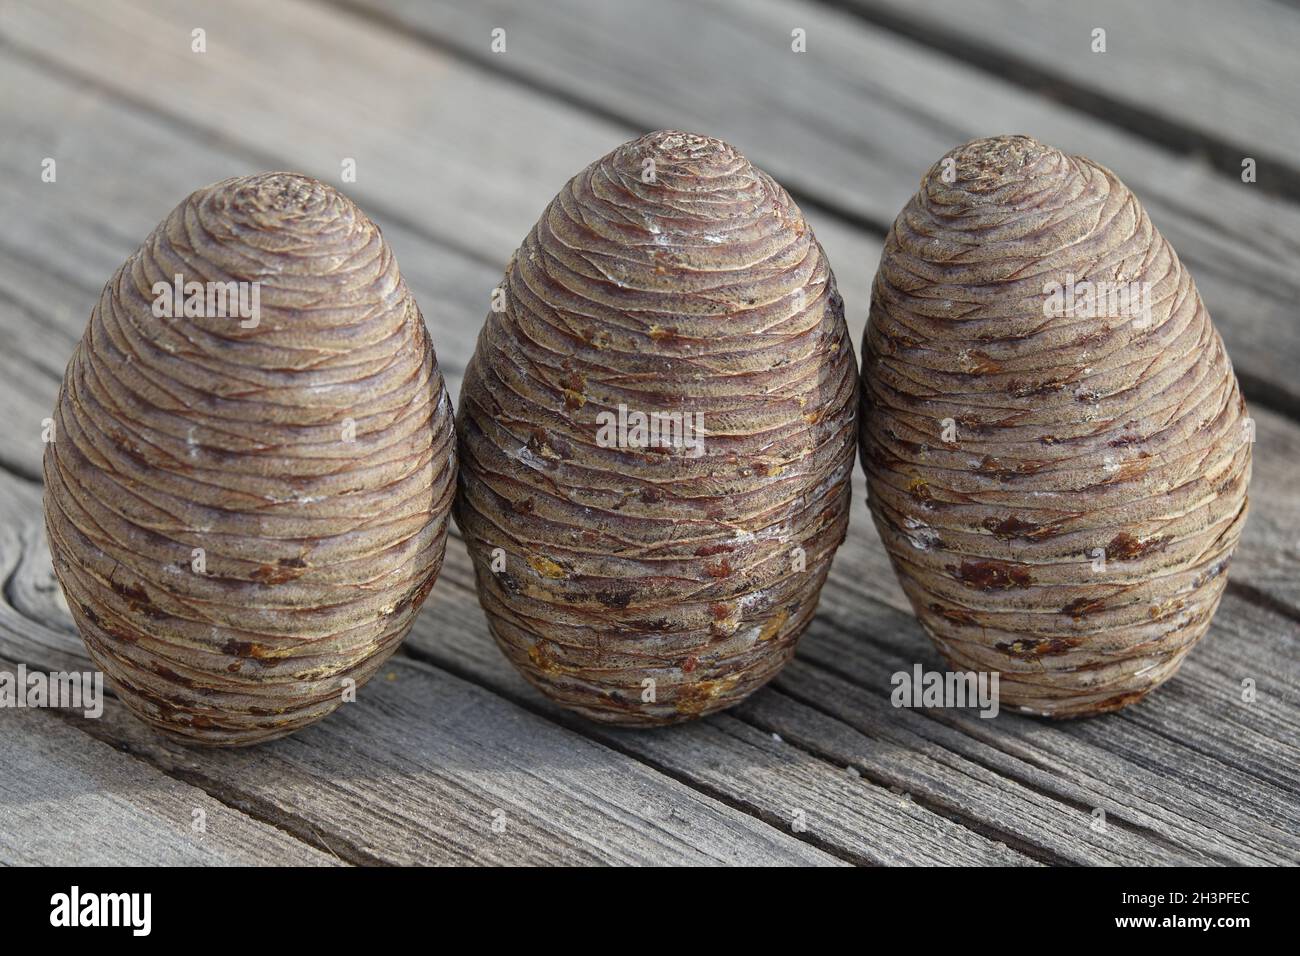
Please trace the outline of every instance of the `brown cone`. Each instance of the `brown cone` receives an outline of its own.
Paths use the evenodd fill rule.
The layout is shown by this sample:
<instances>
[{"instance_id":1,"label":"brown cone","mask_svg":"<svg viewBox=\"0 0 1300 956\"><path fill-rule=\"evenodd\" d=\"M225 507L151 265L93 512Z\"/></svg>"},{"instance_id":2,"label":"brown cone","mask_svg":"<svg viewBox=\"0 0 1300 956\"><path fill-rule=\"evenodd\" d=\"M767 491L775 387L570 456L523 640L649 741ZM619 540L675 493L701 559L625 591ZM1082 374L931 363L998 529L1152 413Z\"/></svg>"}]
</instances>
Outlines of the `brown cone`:
<instances>
[{"instance_id":1,"label":"brown cone","mask_svg":"<svg viewBox=\"0 0 1300 956\"><path fill-rule=\"evenodd\" d=\"M404 638L440 567L456 473L451 406L420 314L378 229L352 202L327 185L295 174L269 173L225 181L197 191L173 211L109 281L66 370L44 463L46 527L57 574L87 648L130 709L160 731L190 743L240 746L281 736L325 716L343 701L346 677L361 685ZM172 285L177 273L187 282L260 281L260 318L251 328L238 316L155 316L154 282Z\"/></svg>"},{"instance_id":2,"label":"brown cone","mask_svg":"<svg viewBox=\"0 0 1300 956\"><path fill-rule=\"evenodd\" d=\"M550 697L596 720L633 725L662 724L706 714L734 704L769 680L788 659L812 615L833 554L845 535L856 429L857 377L839 296L823 253L790 196L725 142L670 130L625 144L575 177L552 202L506 269L504 311L490 313L467 371L458 423L463 476L455 513L475 563L480 598L499 645L524 675ZM701 413L705 453L601 443L601 413L616 415L621 404L630 411Z\"/></svg>"},{"instance_id":3,"label":"brown cone","mask_svg":"<svg viewBox=\"0 0 1300 956\"><path fill-rule=\"evenodd\" d=\"M954 669L999 671L1002 705L1055 718L1118 710L1171 676L1208 626L1226 583L1226 568L1245 519L1252 433L1229 359L1189 276L1129 190L1107 169L1018 135L973 141L934 165L888 235L876 280L863 353L862 452L873 518L917 615ZM1047 315L1045 305L1057 288L1083 282L1149 283L1149 316L1137 310L1141 297L1092 302L1082 296Z\"/></svg>"}]
</instances>

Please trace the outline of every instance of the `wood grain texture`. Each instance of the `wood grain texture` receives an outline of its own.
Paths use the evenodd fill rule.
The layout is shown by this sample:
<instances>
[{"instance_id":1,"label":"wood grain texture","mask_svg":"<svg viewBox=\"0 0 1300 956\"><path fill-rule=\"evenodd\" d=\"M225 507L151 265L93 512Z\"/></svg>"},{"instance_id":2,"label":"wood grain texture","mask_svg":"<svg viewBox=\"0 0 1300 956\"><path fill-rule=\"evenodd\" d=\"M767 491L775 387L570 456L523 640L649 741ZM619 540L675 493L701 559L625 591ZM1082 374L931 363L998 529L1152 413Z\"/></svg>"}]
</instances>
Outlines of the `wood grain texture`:
<instances>
[{"instance_id":1,"label":"wood grain texture","mask_svg":"<svg viewBox=\"0 0 1300 956\"><path fill-rule=\"evenodd\" d=\"M1192 273L1252 399L1258 396L1293 412L1300 410L1300 390L1288 371L1300 355L1300 327L1293 320L1292 303L1300 291L1300 207L1210 169L1198 156L1174 156L1147 139L869 25L848 13L819 4L782 0L671 0L649 5L627 0L594 7L583 0L564 0L543 5L491 0L466 6L450 0L346 0L347 6L451 48L493 75L517 78L530 93L539 87L630 125L692 127L735 143L793 192L821 236L826 229L814 203L884 234L930 165L950 148L976 137L1022 133L1108 166L1131 187ZM823 237L851 313L869 302L849 294L850 263ZM512 38L505 55L488 53L488 32L498 25ZM1182 77L1195 71L1184 61L1153 60L1148 68ZM807 31L807 53L791 53L791 29ZM868 281L878 262L855 260ZM1007 42L1022 42L1018 31L1007 31ZM1201 110L1201 100L1188 99L1189 109ZM1279 10L1278 22L1294 16ZM999 15L986 30L1005 22Z\"/></svg>"},{"instance_id":2,"label":"wood grain texture","mask_svg":"<svg viewBox=\"0 0 1300 956\"><path fill-rule=\"evenodd\" d=\"M1300 861L1299 808L1290 779L1300 762L1300 669L1295 662L1296 625L1228 593L1209 635L1171 683L1126 714L1056 725L1004 712L991 721L967 713L895 711L888 703L889 675L921 662L927 669L942 666L905 603L885 608L861 584L840 589L833 574L823 597L824 610L791 668L774 687L862 731L891 758L876 764L887 779L919 752L946 763L992 771L993 795L968 801L981 812L1005 824L1018 787L1024 787L1029 804L1048 809L1042 824L1053 833L1054 843L1039 837L1037 842L1075 859L1124 857L1151 862ZM1109 835L1082 833L1097 808L1107 813ZM1253 704L1241 703L1242 679L1255 680L1259 696ZM1034 814L1012 832L1030 834ZM1088 855L1079 845L1080 836L1097 842ZM772 729L797 737L773 719Z\"/></svg>"},{"instance_id":3,"label":"wood grain texture","mask_svg":"<svg viewBox=\"0 0 1300 956\"><path fill-rule=\"evenodd\" d=\"M1045 4L1024 0L844 0L843 6L873 22L988 69L1015 76L1020 83L1082 107L1106 122L1117 123L1177 149L1211 151L1225 172L1237 176L1243 156L1263 157L1260 182L1284 172L1285 180L1272 186L1294 193L1300 135L1294 122L1294 85L1278 81L1295 73L1295 51L1300 44L1300 13L1285 3L1243 0L1228 5L1208 0L1156 0L1139 4L1110 0L1081 4ZM1099 27L1107 32L1105 53L1092 51L1092 32Z\"/></svg>"},{"instance_id":4,"label":"wood grain texture","mask_svg":"<svg viewBox=\"0 0 1300 956\"><path fill-rule=\"evenodd\" d=\"M388 28L306 0L290 0L268 7L244 0L216 8L193 1L162 6L114 0L60 9L16 5L0 24L0 44L10 45L5 64L44 81L20 87L38 97L51 72L76 91L63 99L71 122L59 126L58 151L68 156L59 181L88 190L102 166L135 170L134 162L160 166L179 131L213 151L209 157L187 147L188 160L163 182L187 183L170 197L172 206L211 170L215 178L287 164L327 182L337 182L343 157L357 159L357 182L341 185L383 224L409 282L419 263L403 251L394 229L401 226L492 268L488 282L475 286L453 272L457 294L420 302L430 329L460 324L473 341L508 258L550 199L576 171L644 129L640 125L594 116ZM831 262L871 264L837 281L846 302L866 303L880 240L831 217L811 215L812 225ZM170 207L162 200L151 222L123 202L118 222L86 231L78 247L136 233L131 249ZM38 106L12 102L14 136L47 154L55 148L48 129L22 120ZM93 104L106 90L115 92L131 129L143 129L144 138L121 136ZM189 29L202 18L212 35L228 37L222 46L211 45L198 71L188 50ZM290 67L303 94L289 111L261 91L276 86ZM477 292L471 324L457 308L468 291ZM365 63L364 69L340 73L330 61ZM226 122L227 108L238 111L238 124ZM62 37L58 45L41 43L50 34ZM14 200L24 205L22 183ZM441 362L442 338L434 337Z\"/></svg>"},{"instance_id":5,"label":"wood grain texture","mask_svg":"<svg viewBox=\"0 0 1300 956\"><path fill-rule=\"evenodd\" d=\"M47 710L6 711L0 734L0 859L7 865L112 866L125 865L334 865L337 859L219 801L201 789L176 780L147 764L92 738ZM0 662L0 670L13 671L13 665Z\"/></svg>"},{"instance_id":6,"label":"wood grain texture","mask_svg":"<svg viewBox=\"0 0 1300 956\"><path fill-rule=\"evenodd\" d=\"M854 775L847 762L827 761L764 730L727 714L652 733L593 725L569 714L537 692L496 650L481 611L469 598L474 594L474 572L462 542L452 538L443 571L446 585L431 597L430 612L418 622L407 644L408 653L460 673L507 697L649 763L708 792L715 792L778 826L793 829L798 811L808 839L858 863L892 864L1029 863L1030 859L1002 844L1001 836L974 832L925 806L898 800L898 795L874 780ZM765 700L773 695L763 690L755 696Z\"/></svg>"},{"instance_id":7,"label":"wood grain texture","mask_svg":"<svg viewBox=\"0 0 1300 956\"><path fill-rule=\"evenodd\" d=\"M1296 731L1300 667L1287 661L1290 623L1230 595L1224 605L1240 628L1217 627L1201 650L1222 639L1214 663L1199 666L1193 654L1184 670L1195 686L1167 703L1158 695L1133 712L1162 726L1170 736L1136 732L1115 717L1056 727L1003 711L994 721L971 715L899 710L890 704L890 675L919 663L932 670L942 665L900 594L894 608L877 598L838 559L823 593L823 605L794 661L772 685L735 711L700 723L700 736L738 725L771 733L806 753L861 772L867 796L881 789L912 794L913 804L1043 862L1100 863L1128 861L1155 863L1259 862L1300 859L1300 840L1285 830L1300 809L1287 791L1294 763L1300 762L1300 736ZM545 714L559 715L497 655L479 613L449 587L471 594L474 577L460 541L450 539L440 589L430 597L430 614L418 621L406 646L410 652L462 673ZM709 767L664 743L668 735L602 731L600 738L699 781ZM898 804L878 818L871 831L878 854L900 824ZM875 540L862 579L888 575L888 560ZM1198 718L1194 737L1172 732L1189 705L1215 715ZM1257 680L1261 699L1249 708L1235 702L1244 676ZM730 788L765 814L781 809L754 795L762 790ZM899 848L916 863L935 859L923 840ZM1093 831L1091 812L1100 807L1112 818L1108 831ZM1140 741L1118 749L1104 744L1117 733L1130 734ZM860 495L855 495L852 522L870 521ZM798 805L817 806L813 793L806 793ZM1244 754L1250 754L1251 770L1238 772ZM1161 778L1172 773L1182 781L1172 788Z\"/></svg>"}]
</instances>

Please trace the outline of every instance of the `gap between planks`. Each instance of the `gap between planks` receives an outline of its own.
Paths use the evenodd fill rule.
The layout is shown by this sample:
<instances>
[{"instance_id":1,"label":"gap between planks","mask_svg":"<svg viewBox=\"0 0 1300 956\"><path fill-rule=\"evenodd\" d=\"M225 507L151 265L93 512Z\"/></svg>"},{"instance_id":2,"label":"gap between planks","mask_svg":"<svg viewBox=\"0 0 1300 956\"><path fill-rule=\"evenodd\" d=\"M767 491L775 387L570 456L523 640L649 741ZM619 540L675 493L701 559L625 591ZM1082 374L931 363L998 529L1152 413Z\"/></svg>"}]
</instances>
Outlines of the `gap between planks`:
<instances>
[{"instance_id":1,"label":"gap between planks","mask_svg":"<svg viewBox=\"0 0 1300 956\"><path fill-rule=\"evenodd\" d=\"M882 236L922 171L949 148L975 135L1029 129L1051 142L1110 162L1136 191L1197 278L1235 357L1248 356L1269 374L1246 367L1238 375L1249 400L1300 419L1300 392L1273 350L1300 352L1300 340L1291 320L1290 302L1299 291L1291 264L1300 265L1300 206L1277 207L1215 171L1203 169L1194 158L1176 160L1161 146L1083 112L1068 110L933 50L892 35L868 32L862 21L836 9L796 3L714 3L697 6L666 0L654 17L637 21L635 43L614 50L615 69L578 52L600 38L581 34L581 3L556 3L542 16L495 1L478 4L472 12L445 1L330 0L330 5L442 55L454 56L490 78L516 83L527 96L545 95L629 131L690 121L742 144L809 209L820 235L828 220ZM808 109L796 111L781 94L760 120L731 108L744 81L761 79L746 67L760 52L780 56L770 44L792 21L805 22L840 62L822 74L779 71L770 83L804 82ZM708 43L705 76L689 78L703 87L718 86L715 97L699 97L665 72L666 88L644 82L651 59L680 44L681 28L688 22L696 43ZM871 94L859 103L889 142L884 155L873 157L853 120L853 102L844 97L857 84ZM489 54L485 40L489 23L519 24L526 35L514 55ZM1220 221L1209 221L1179 205L1177 188L1195 195ZM1281 269L1259 267L1273 256L1256 247L1259 237L1277 233ZM994 117L992 129L972 126L971 88L979 88L978 113ZM1246 319L1272 328L1267 349ZM735 21L720 38L715 28L723 13ZM890 168L906 163L905 192ZM887 58L875 73L854 65ZM818 101L834 94L837 105L817 108ZM933 91L925 101L915 100L916 87ZM685 105L685 117L670 104Z\"/></svg>"},{"instance_id":2,"label":"gap between planks","mask_svg":"<svg viewBox=\"0 0 1300 956\"><path fill-rule=\"evenodd\" d=\"M1300 197L1300 167L1281 141L1265 145L1263 151L1193 122L1176 111L1165 114L1134 101L1132 85L1121 94L1111 82L1101 86L1081 84L1076 74L1061 70L1050 43L1039 44L1041 22L1024 32L1004 21L996 24L990 2L970 4L965 0L910 5L894 0L813 0L818 3L971 66L980 71L1124 129L1151 142L1184 155L1206 157L1221 176L1240 179L1242 158L1251 155L1266 172L1257 182L1261 190L1292 201ZM1084 18L1069 10L1061 26L1074 30L1074 41L1083 49L1090 36L1089 26L1108 27L1121 12L1120 4L1112 3L1090 11ZM1141 4L1142 14L1196 16L1171 4ZM1279 23L1295 36L1300 19L1279 10ZM1225 6L1216 11L1224 20L1223 26L1234 26L1237 12ZM1190 58L1172 66L1189 72L1200 69ZM1139 5L1124 3L1125 13L1138 14ZM1098 60L1098 73L1111 65L1105 60ZM1132 71L1120 71L1124 79L1136 79ZM1293 116L1277 117L1290 125ZM1238 87L1246 77L1236 77Z\"/></svg>"}]
</instances>

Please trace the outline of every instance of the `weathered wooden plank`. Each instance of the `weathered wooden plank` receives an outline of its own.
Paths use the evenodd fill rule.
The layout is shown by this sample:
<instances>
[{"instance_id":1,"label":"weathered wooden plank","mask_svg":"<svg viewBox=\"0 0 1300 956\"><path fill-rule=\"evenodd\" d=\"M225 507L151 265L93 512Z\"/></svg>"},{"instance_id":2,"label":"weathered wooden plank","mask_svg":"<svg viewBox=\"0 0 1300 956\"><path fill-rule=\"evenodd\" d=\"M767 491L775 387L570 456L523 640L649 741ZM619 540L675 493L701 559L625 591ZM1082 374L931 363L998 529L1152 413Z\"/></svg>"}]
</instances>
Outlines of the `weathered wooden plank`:
<instances>
[{"instance_id":1,"label":"weathered wooden plank","mask_svg":"<svg viewBox=\"0 0 1300 956\"><path fill-rule=\"evenodd\" d=\"M793 824L798 810L808 838L882 862L969 862L972 832L957 830L947 854L934 854L935 812L952 815L992 838L1010 842L1048 862L1285 862L1300 859L1296 789L1295 667L1277 647L1263 659L1249 644L1263 627L1234 637L1221 656L1240 673L1261 673L1261 699L1274 711L1280 727L1258 727L1253 718L1203 728L1207 694L1197 687L1172 711L1162 706L1182 677L1133 712L1134 719L1159 725L1187 721L1176 738L1122 726L1119 717L1056 726L1005 714L989 725L974 717L898 711L889 706L888 674L919 661L938 666L912 617L832 587L796 662L776 682L781 693L763 692L732 715L657 734L591 729L595 735L662 768L749 804L775 823ZM508 665L491 644L480 612L470 598L472 572L459 542L454 541L439 585L408 644L423 656L469 675L545 713L554 711ZM170 769L215 786L229 787L230 767L195 769L187 751L157 742L143 727L113 710L108 732ZM56 618L50 572L30 557L10 580L15 602L27 613ZM1257 767L1243 772L1197 750L1229 729L1235 751L1253 751ZM842 775L839 788L829 784L803 750L861 769L871 784ZM311 753L317 758L377 733L369 726L347 727ZM293 814L281 826L292 827L304 809L282 798L267 805L265 796L254 803L260 814ZM259 760L243 777L285 780L285 769ZM338 766L318 766L293 780L289 790L305 789L313 774L337 774ZM392 834L367 821L354 832L379 836L380 847ZM1107 812L1107 829L1093 830L1092 808ZM870 641L844 626L847 619L865 622ZM879 784L915 794L915 800L886 796ZM1229 699L1237 683L1220 682L1218 696ZM990 844L986 859L1013 858ZM1230 621L1263 613L1246 605ZM753 725L779 733L780 742L763 736ZM717 736L735 738L732 746L719 745ZM339 824L332 806L324 818Z\"/></svg>"},{"instance_id":2,"label":"weathered wooden plank","mask_svg":"<svg viewBox=\"0 0 1300 956\"><path fill-rule=\"evenodd\" d=\"M1138 822L1154 832L1184 829L1183 816L1195 822L1190 832L1232 831L1240 825L1217 827L1215 820L1247 817L1271 827L1288 820L1291 836L1270 835L1292 860L1300 850L1293 835L1300 830L1300 661L1300 627L1292 617L1262 607L1231 585L1208 636L1190 656L1177 677L1141 705L1113 718L1052 725L1006 714L994 723L962 717L966 728L982 728L985 741L1006 745L1017 736L1033 742L1033 747L1018 749L1030 768L1048 763L1067 778L1096 775L1091 806L1120 806L1165 820L1159 827L1149 818ZM922 661L929 669L943 666L913 617L877 540L851 533L837 560L814 623L793 668L776 681L783 690L802 662L814 663L874 692L877 706L889 697L888 675ZM1083 800L1078 792L1048 788L1048 780L1026 778L1027 769L1004 763L997 768L1011 780L1030 779L1035 789L1059 792L1064 800ZM838 709L849 696L831 689L813 699L836 702L829 711L846 719L864 712L859 708ZM859 475L850 526L855 529L869 525ZM1267 858L1268 842L1249 841L1235 848L1236 858ZM1241 702L1242 680L1255 681L1259 700L1247 706ZM1187 845L1189 852L1223 856L1214 840ZM877 723L887 736L900 720L887 712ZM947 741L959 753L981 762L987 758ZM1204 811L1199 801L1207 795L1213 807Z\"/></svg>"},{"instance_id":3,"label":"weathered wooden plank","mask_svg":"<svg viewBox=\"0 0 1300 956\"><path fill-rule=\"evenodd\" d=\"M535 691L501 654L489 634L486 621L474 595L473 570L459 537L450 542L440 582L405 646L413 654L464 675L508 697L680 777L709 792L719 792L775 824L790 828L802 826L808 838L858 862L885 864L1029 863L1030 859L1001 844L1006 834L981 835L916 802L900 801L895 793L847 770L845 763L829 764L727 714L651 732L604 727L570 715Z\"/></svg>"},{"instance_id":4,"label":"weathered wooden plank","mask_svg":"<svg viewBox=\"0 0 1300 956\"><path fill-rule=\"evenodd\" d=\"M107 733L164 770L223 796L229 803L250 805L289 832L304 830L357 862L499 865L834 865L840 861L719 801L673 781L649 767L553 725L493 695L421 663L398 656L383 675L361 691L357 705L345 707L325 721L281 742L246 750L197 753L159 739L118 707L110 708Z\"/></svg>"},{"instance_id":5,"label":"weathered wooden plank","mask_svg":"<svg viewBox=\"0 0 1300 956\"><path fill-rule=\"evenodd\" d=\"M543 719L491 693L423 663L400 657L327 720L287 739L256 748L230 751L191 750L158 737L111 699L103 716L80 728L200 788L350 862L414 864L466 863L555 864L836 864L838 859L630 758ZM32 491L11 475L0 473L0 579L8 582L0 608L0 656L44 669L93 669L54 582L40 521L29 505ZM45 729L26 725L13 732L15 737Z\"/></svg>"},{"instance_id":6,"label":"weathered wooden plank","mask_svg":"<svg viewBox=\"0 0 1300 956\"><path fill-rule=\"evenodd\" d=\"M897 786L897 779L880 777L874 755L833 753L820 739L787 737L784 730L808 720L813 710L789 697L764 690L755 696L761 707L779 710L784 716L776 740L750 727L749 704L737 712L652 734L595 728L591 732L675 771L734 781L728 788L759 802L765 811L772 812L755 780L755 757L710 767L716 756L696 742L723 733L745 739L773 754L804 763L810 758L789 745L797 740L801 749L828 755L843 769L836 782L844 796L824 802L810 789L804 799L792 805L788 788L782 795L787 804L777 809L790 821L794 810L804 809L811 829L823 839L840 841L859 832L877 845L868 857L883 862L935 862L927 840L884 840L897 817L936 813L978 823L977 831L1003 843L1020 843L1018 849L1034 856L1094 862L1103 855L1072 855L1053 843L1048 834L1019 824L1005 829L985 824L990 811L982 801L1009 808L1002 821L1012 818L1012 812L1037 812L1035 800L1021 806L1016 794L995 781L988 790L959 801L950 798L963 776L960 771L916 776L916 802L881 787ZM530 687L509 665L491 640L481 610L464 598L473 593L473 571L458 539L449 548L440 587L431 598L432 612L421 618L407 643L412 652L445 666L455 667L500 691L562 721L566 716ZM840 807L852 793L877 822L851 824ZM847 729L840 721L827 719L819 731L831 738ZM916 755L900 753L899 759L910 767L922 761ZM864 778L855 780L848 768L857 767Z\"/></svg>"},{"instance_id":7,"label":"weathered wooden plank","mask_svg":"<svg viewBox=\"0 0 1300 956\"><path fill-rule=\"evenodd\" d=\"M0 42L13 46L4 66L16 70L9 82L40 99L50 75L23 71L35 60L86 82L64 106L77 122L33 125L21 119L38 108L30 101L0 104L13 112L14 155L26 159L16 190L39 188L39 157L56 153L66 157L56 189L88 190L104 168L160 167L165 160L178 167L167 179L150 181L157 200L142 208L122 201L112 227L78 236L78 248L94 247L110 235L131 235L128 252L188 191L216 179L291 162L297 170L342 186L389 229L398 224L493 267L491 282L477 288L473 312L440 311L444 300L421 302L430 325L467 321L475 334L508 258L562 184L593 160L643 129L591 116L379 26L369 25L350 15L298 0L267 6L245 1L213 7L195 3L152 5L112 0L59 7L16 4L0 24ZM845 270L838 282L846 300L866 304L880 240L814 211L809 218L833 262L869 264L869 268ZM114 90L168 118L134 116L129 137L87 106L98 87ZM273 94L291 69L296 89L311 90L289 109ZM200 138L213 156L187 149L185 164L177 163L177 135ZM190 29L206 22L210 45L207 54L189 53ZM339 184L342 158L357 159L357 182ZM392 241L406 275L414 268L393 236ZM354 72L340 72L335 62L365 64Z\"/></svg>"},{"instance_id":8,"label":"weathered wooden plank","mask_svg":"<svg viewBox=\"0 0 1300 956\"><path fill-rule=\"evenodd\" d=\"M1254 780L1243 774L1224 780L1219 763L1154 735L1132 733L1120 719L1046 730L1031 719L1006 714L987 722L973 716L893 712L884 693L860 689L801 658L779 676L775 690L819 703L817 708L791 709L778 698L757 696L741 706L744 717L794 742L807 742L829 758L861 761L877 776L930 803L950 801L955 810L1003 827L1040 847L1052 847L1055 859L1071 862L1136 865L1295 864L1300 857L1294 838L1293 801L1275 791L1243 797L1225 789L1232 784L1254 790ZM1175 781L1165 774L1166 766L1178 766L1182 772ZM1007 791L1001 798L985 798L988 790ZM1104 740L1086 739L1095 730Z\"/></svg>"},{"instance_id":9,"label":"weathered wooden plank","mask_svg":"<svg viewBox=\"0 0 1300 956\"><path fill-rule=\"evenodd\" d=\"M1300 793L1300 623L1280 619L1271 611L1229 592L1216 619L1217 638L1187 663L1157 708L1137 708L1124 717L1147 732L1133 735L1139 738L1160 736L1187 746L1229 768L1229 773L1214 775L1214 789L1232 795L1247 787L1266 818L1290 823L1292 834L1300 834L1300 814L1296 807L1296 795ZM1246 681L1251 682L1255 699L1245 700Z\"/></svg>"},{"instance_id":10,"label":"weathered wooden plank","mask_svg":"<svg viewBox=\"0 0 1300 956\"><path fill-rule=\"evenodd\" d=\"M889 702L889 675L919 663L933 670L944 666L912 616L845 588L824 591L822 608L793 665L779 676L774 686L887 745L876 772L909 787L905 755L921 751L950 764L956 758L993 771L1008 787L1027 786L1060 829L1060 839L1078 839L1091 824L1091 812L1100 807L1110 820L1106 834L1090 837L1122 854L1120 834L1132 831L1164 846L1138 856L1148 862L1294 862L1300 859L1300 815L1293 776L1298 763L1296 635L1287 623L1229 595L1203 645L1190 656L1179 675L1137 707L1116 716L1056 724L1003 712L994 721L954 712L896 710ZM1242 676L1258 679L1260 702L1248 707L1235 703ZM792 740L801 739L799 731L784 724L781 709L756 719ZM816 739L834 740L823 729ZM845 756L835 748L827 756Z\"/></svg>"},{"instance_id":11,"label":"weathered wooden plank","mask_svg":"<svg viewBox=\"0 0 1300 956\"><path fill-rule=\"evenodd\" d=\"M9 865L333 865L337 859L220 802L202 790L169 777L146 763L121 753L78 730L48 710L0 710L0 860ZM0 668L13 674L15 666L6 662Z\"/></svg>"},{"instance_id":12,"label":"weathered wooden plank","mask_svg":"<svg viewBox=\"0 0 1300 956\"><path fill-rule=\"evenodd\" d=\"M897 710L890 705L890 675L922 661L928 669L942 666L911 614L887 606L836 574L826 586L818 616L792 665L776 680L776 691L763 691L734 713L661 735L593 729L600 737L680 772L701 773L689 749L677 751L682 738L740 718L781 738L843 767L853 766L874 783L912 793L923 808L960 820L968 827L1046 861L1179 863L1268 860L1267 839L1216 834L1194 800L1164 788L1142 759L1109 757L1114 776L1089 774L1102 758L1079 747L1081 763L1055 759L1064 782L1040 769L1054 748L1067 748L1076 724L1048 724L1006 713L994 720L957 716L969 729L957 733L943 727L952 715ZM562 720L564 716L527 685L495 650L480 611L451 590L473 591L473 571L458 539L450 543L438 589L407 642L412 651ZM1285 685L1294 668L1277 671L1278 661L1242 646L1284 625L1255 619L1252 637L1231 633L1225 655L1272 667L1273 678L1261 678L1261 696L1283 694L1271 703L1276 725L1237 727L1234 740L1246 733L1253 746L1288 731L1300 710ZM1232 769L1200 755L1197 749L1216 740L1211 726L1188 732L1183 748L1165 746L1190 785L1217 791ZM1024 747L1022 756L995 761L995 743L1006 726L1014 739L1042 729L1049 743ZM1288 744L1257 747L1258 762L1283 775L1281 761L1300 758ZM1255 789L1253 809L1275 814L1285 792ZM1106 832L1092 831L1089 812L1095 806L1117 817ZM915 859L923 843L899 849ZM1113 728L1118 721L1108 718L1091 723ZM878 546L880 573L890 574ZM1091 799L1081 824L1077 808ZM1188 771L1187 763L1205 760L1210 763ZM1144 705L1144 713L1170 713ZM1299 814L1292 796L1289 816ZM735 790L749 795L752 783ZM1264 613L1246 606L1245 615Z\"/></svg>"},{"instance_id":13,"label":"weathered wooden plank","mask_svg":"<svg viewBox=\"0 0 1300 956\"><path fill-rule=\"evenodd\" d=\"M1226 4L1205 0L1150 0L1139 4L1110 0L1081 4L994 0L846 0L845 5L870 21L1037 89L1047 88L1054 97L1079 105L1108 122L1120 122L1138 133L1177 148L1210 151L1225 172L1237 176L1243 156L1269 157L1261 170L1261 182L1270 177L1294 194L1300 175L1295 153L1300 149L1300 130L1295 125L1296 51L1300 46L1300 13L1283 3L1249 0ZM1105 29L1106 52L1093 53L1093 29Z\"/></svg>"},{"instance_id":14,"label":"weathered wooden plank","mask_svg":"<svg viewBox=\"0 0 1300 956\"><path fill-rule=\"evenodd\" d=\"M978 136L1024 132L1112 167L1135 192L1191 270L1251 395L1295 414L1300 411L1300 386L1290 372L1300 357L1300 325L1294 322L1293 304L1300 290L1300 207L1218 174L1196 157L1176 156L1134 134L877 29L842 11L793 0L664 0L656 4L563 0L543 5L490 0L466 6L450 0L348 0L347 7L367 10L369 20L394 23L460 52L484 68L557 93L632 125L692 127L731 140L796 193L883 230L899 212L925 170L951 147ZM827 247L841 280L857 269L871 278L877 259L843 258ZM506 29L507 53L489 53L490 29ZM807 32L807 53L791 52L791 30ZM1280 81L1271 97L1292 111L1290 89ZM845 295L848 309L866 311L870 298ZM827 221L813 213L812 222L821 234ZM1195 70L1176 71L1175 82ZM1023 42L1013 31L1005 42Z\"/></svg>"}]
</instances>

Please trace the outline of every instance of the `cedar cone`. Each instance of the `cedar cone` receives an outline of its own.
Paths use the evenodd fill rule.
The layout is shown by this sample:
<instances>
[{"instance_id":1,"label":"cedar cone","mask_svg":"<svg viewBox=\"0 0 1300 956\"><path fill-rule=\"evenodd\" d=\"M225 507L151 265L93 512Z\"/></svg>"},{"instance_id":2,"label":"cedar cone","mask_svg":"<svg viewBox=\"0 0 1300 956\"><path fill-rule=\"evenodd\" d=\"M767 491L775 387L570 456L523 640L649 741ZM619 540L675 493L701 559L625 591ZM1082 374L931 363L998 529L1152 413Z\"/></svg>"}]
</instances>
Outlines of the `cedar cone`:
<instances>
[{"instance_id":1,"label":"cedar cone","mask_svg":"<svg viewBox=\"0 0 1300 956\"><path fill-rule=\"evenodd\" d=\"M1108 169L1018 135L971 141L932 167L888 234L875 284L863 352L862 454L871 511L903 588L925 628L954 669L1000 672L1003 705L1050 717L1083 716L1122 708L1170 677L1208 626L1226 583L1226 569L1246 517L1252 434L1232 366L1191 279L1132 193Z\"/></svg>"},{"instance_id":2,"label":"cedar cone","mask_svg":"<svg viewBox=\"0 0 1300 956\"><path fill-rule=\"evenodd\" d=\"M474 561L479 594L495 638L509 659L544 694L594 720L629 725L665 724L721 710L755 691L782 667L811 618L834 552L845 536L856 437L857 373L836 284L820 247L789 194L729 145L707 137L663 130L623 145L574 177L549 206L506 268L503 310L490 312L465 376L458 426L462 470L455 514ZM703 452L662 440L666 412L701 416ZM638 413L660 416L660 442L630 426L623 435L611 423Z\"/></svg>"},{"instance_id":3,"label":"cedar cone","mask_svg":"<svg viewBox=\"0 0 1300 956\"><path fill-rule=\"evenodd\" d=\"M56 572L87 649L131 710L162 733L189 743L234 746L277 738L322 718L342 703L345 687L367 680L405 637L441 566L455 474L452 410L421 315L378 228L351 201L327 185L292 173L268 173L220 182L193 193L170 214L107 283L66 371L44 460L46 526ZM259 284L260 317L219 300L199 297L193 314L158 315L179 304L169 291L177 274L187 283L247 282Z\"/></svg>"}]
</instances>

